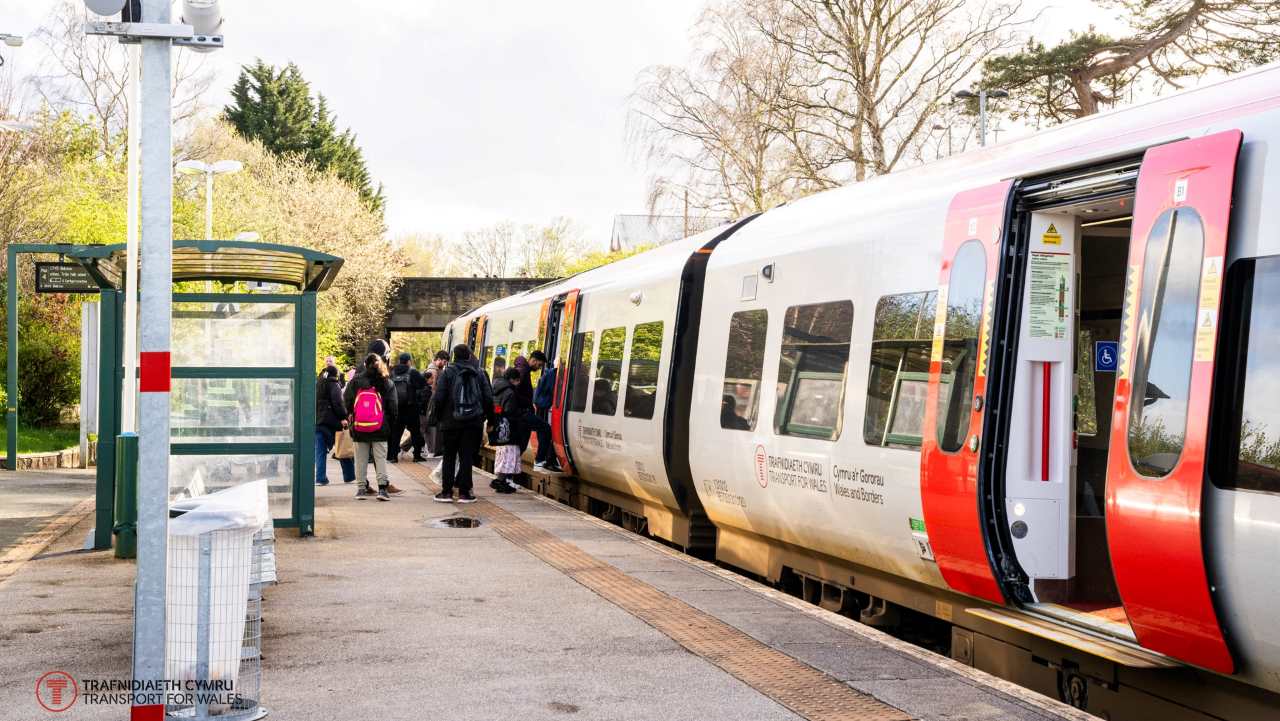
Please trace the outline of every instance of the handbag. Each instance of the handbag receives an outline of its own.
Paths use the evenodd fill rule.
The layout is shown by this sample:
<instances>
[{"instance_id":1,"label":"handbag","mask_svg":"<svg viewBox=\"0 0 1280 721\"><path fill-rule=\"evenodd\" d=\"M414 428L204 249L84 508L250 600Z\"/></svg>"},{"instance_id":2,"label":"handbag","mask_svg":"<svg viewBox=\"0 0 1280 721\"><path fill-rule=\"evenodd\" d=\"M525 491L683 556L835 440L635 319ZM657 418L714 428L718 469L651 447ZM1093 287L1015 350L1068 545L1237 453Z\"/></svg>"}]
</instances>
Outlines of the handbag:
<instances>
[{"instance_id":1,"label":"handbag","mask_svg":"<svg viewBox=\"0 0 1280 721\"><path fill-rule=\"evenodd\" d=\"M333 457L337 459L350 459L355 457L355 446L349 430L340 430L335 435L335 443L333 453Z\"/></svg>"}]
</instances>

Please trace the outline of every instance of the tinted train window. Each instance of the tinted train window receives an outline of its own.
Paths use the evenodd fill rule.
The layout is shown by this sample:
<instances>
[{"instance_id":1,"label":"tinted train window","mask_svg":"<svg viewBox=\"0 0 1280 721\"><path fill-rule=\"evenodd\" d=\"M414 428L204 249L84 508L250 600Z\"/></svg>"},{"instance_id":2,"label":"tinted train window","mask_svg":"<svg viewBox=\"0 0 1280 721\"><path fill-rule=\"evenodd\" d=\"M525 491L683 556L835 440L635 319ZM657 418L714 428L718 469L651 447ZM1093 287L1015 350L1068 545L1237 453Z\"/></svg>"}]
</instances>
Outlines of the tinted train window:
<instances>
[{"instance_id":1,"label":"tinted train window","mask_svg":"<svg viewBox=\"0 0 1280 721\"><path fill-rule=\"evenodd\" d=\"M624 415L628 417L650 419L654 415L659 374L659 366L662 348L663 325L661 321L636 325L633 330L631 354L628 369L627 389L624 406Z\"/></svg>"},{"instance_id":2,"label":"tinted train window","mask_svg":"<svg viewBox=\"0 0 1280 721\"><path fill-rule=\"evenodd\" d=\"M569 410L575 412L584 412L586 408L590 385L590 372L594 348L594 332L579 333L575 336L573 356L574 360L571 378L570 403Z\"/></svg>"},{"instance_id":3,"label":"tinted train window","mask_svg":"<svg viewBox=\"0 0 1280 721\"><path fill-rule=\"evenodd\" d=\"M875 446L917 448L921 445L925 407L928 389L928 375L934 319L937 303L935 291L883 296L877 304L872 341L863 434L865 443Z\"/></svg>"},{"instance_id":4,"label":"tinted train window","mask_svg":"<svg viewBox=\"0 0 1280 721\"><path fill-rule=\"evenodd\" d=\"M831 440L837 439L841 431L844 389L849 353L853 314L852 301L839 301L828 303L789 307L785 315L777 387L777 403L774 419L775 432L782 435L799 435Z\"/></svg>"},{"instance_id":5,"label":"tinted train window","mask_svg":"<svg viewBox=\"0 0 1280 721\"><path fill-rule=\"evenodd\" d=\"M592 396L591 413L611 416L616 414L618 392L626 339L626 328L620 327L606 330L602 332L596 367L595 378L592 387Z\"/></svg>"},{"instance_id":6,"label":"tinted train window","mask_svg":"<svg viewBox=\"0 0 1280 721\"><path fill-rule=\"evenodd\" d=\"M735 312L730 319L726 366L720 412L721 428L737 430L754 430L757 420L761 379L763 369L768 317L767 310L760 309Z\"/></svg>"},{"instance_id":7,"label":"tinted train window","mask_svg":"<svg viewBox=\"0 0 1280 721\"><path fill-rule=\"evenodd\" d=\"M523 343L519 342L515 342L510 345L509 354L513 364L515 359L523 354Z\"/></svg>"},{"instance_id":8,"label":"tinted train window","mask_svg":"<svg viewBox=\"0 0 1280 721\"><path fill-rule=\"evenodd\" d=\"M972 392L976 372L985 276L987 263L985 249L979 241L969 241L960 247L955 256L949 279L946 306L943 353L938 405L937 435L940 446L945 452L955 452L962 447L968 432L973 401Z\"/></svg>"},{"instance_id":9,"label":"tinted train window","mask_svg":"<svg viewBox=\"0 0 1280 721\"><path fill-rule=\"evenodd\" d=\"M496 380L505 372L507 365L507 347L504 343L496 346L495 354L491 371L491 378Z\"/></svg>"},{"instance_id":10,"label":"tinted train window","mask_svg":"<svg viewBox=\"0 0 1280 721\"><path fill-rule=\"evenodd\" d=\"M1219 461L1214 463L1211 475L1216 485L1222 488L1280 493L1280 390L1277 385L1280 374L1280 355L1277 351L1275 339L1280 336L1280 255L1265 258L1240 260L1233 264L1227 276L1227 295L1223 312L1221 355L1217 363L1222 373L1215 382L1215 395L1222 393L1221 412L1214 417L1215 437L1223 440L1211 444Z\"/></svg>"},{"instance_id":11,"label":"tinted train window","mask_svg":"<svg viewBox=\"0 0 1280 721\"><path fill-rule=\"evenodd\" d=\"M1203 228L1199 215L1188 207L1164 212L1156 221L1149 235L1144 256L1135 342L1128 438L1129 455L1135 470L1145 477L1163 477L1173 470L1179 460L1184 442L1191 367L1193 359L1200 274L1203 254Z\"/></svg>"}]
</instances>

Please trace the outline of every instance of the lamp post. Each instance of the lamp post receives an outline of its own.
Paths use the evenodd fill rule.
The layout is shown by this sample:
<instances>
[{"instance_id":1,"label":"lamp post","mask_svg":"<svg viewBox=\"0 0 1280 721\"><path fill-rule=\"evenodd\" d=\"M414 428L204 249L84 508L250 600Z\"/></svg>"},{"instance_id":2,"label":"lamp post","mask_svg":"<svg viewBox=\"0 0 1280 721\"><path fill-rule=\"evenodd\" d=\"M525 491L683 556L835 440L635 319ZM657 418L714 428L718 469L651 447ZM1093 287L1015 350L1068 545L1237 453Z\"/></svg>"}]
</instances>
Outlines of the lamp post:
<instances>
[{"instance_id":1,"label":"lamp post","mask_svg":"<svg viewBox=\"0 0 1280 721\"><path fill-rule=\"evenodd\" d=\"M988 98L1001 99L1010 97L1008 91L1001 89L985 90L980 88L976 93L966 89L954 93L953 98L965 100L977 98L979 102L979 119L980 123L979 134L980 146L986 146L987 114L986 107Z\"/></svg>"},{"instance_id":2,"label":"lamp post","mask_svg":"<svg viewBox=\"0 0 1280 721\"><path fill-rule=\"evenodd\" d=\"M215 175L236 173L243 169L243 164L235 160L224 160L209 164L196 160L188 160L177 163L176 168L179 173L190 175L194 175L203 173L206 177L205 192L206 209L205 216L205 240L213 239L213 199L214 179Z\"/></svg>"},{"instance_id":3,"label":"lamp post","mask_svg":"<svg viewBox=\"0 0 1280 721\"><path fill-rule=\"evenodd\" d=\"M934 123L930 129L937 131L945 130L947 134L947 154L949 158L953 154L952 145L952 129L950 124Z\"/></svg>"}]
</instances>

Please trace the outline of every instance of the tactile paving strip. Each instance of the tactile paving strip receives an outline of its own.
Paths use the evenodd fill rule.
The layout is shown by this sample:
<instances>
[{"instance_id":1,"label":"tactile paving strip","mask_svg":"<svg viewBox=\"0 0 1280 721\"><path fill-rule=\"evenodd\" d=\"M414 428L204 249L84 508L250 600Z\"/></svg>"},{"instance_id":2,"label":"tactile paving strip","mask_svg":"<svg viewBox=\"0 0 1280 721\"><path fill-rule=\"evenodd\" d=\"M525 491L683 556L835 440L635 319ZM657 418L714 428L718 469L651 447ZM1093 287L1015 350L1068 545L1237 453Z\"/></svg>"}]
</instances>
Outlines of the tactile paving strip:
<instances>
[{"instance_id":1,"label":"tactile paving strip","mask_svg":"<svg viewBox=\"0 0 1280 721\"><path fill-rule=\"evenodd\" d=\"M900 710L883 703L697 609L622 571L491 503L482 500L469 509L503 537L663 633L694 654L705 659L804 718L816 721L907 721L911 717ZM427 469L413 464L399 469L434 490Z\"/></svg>"}]
</instances>

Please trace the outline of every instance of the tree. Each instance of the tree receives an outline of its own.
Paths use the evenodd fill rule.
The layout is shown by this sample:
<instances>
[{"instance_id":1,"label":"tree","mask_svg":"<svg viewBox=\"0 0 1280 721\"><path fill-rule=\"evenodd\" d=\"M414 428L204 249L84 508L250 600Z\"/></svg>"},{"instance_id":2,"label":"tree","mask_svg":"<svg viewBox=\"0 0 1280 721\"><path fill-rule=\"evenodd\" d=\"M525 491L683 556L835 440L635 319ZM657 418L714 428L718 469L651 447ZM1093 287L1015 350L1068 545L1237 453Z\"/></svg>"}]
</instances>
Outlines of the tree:
<instances>
[{"instance_id":1,"label":"tree","mask_svg":"<svg viewBox=\"0 0 1280 721\"><path fill-rule=\"evenodd\" d=\"M460 260L461 274L485 277L510 277L556 278L565 275L566 269L584 249L580 231L568 218L558 217L545 226L527 225L518 228L512 221L506 221L463 233L461 239L451 247Z\"/></svg>"},{"instance_id":2,"label":"tree","mask_svg":"<svg viewBox=\"0 0 1280 721\"><path fill-rule=\"evenodd\" d=\"M412 233L393 239L392 244L398 251L403 261L402 275L406 277L444 277L458 275L461 271L443 236L439 234Z\"/></svg>"},{"instance_id":3,"label":"tree","mask_svg":"<svg viewBox=\"0 0 1280 721\"><path fill-rule=\"evenodd\" d=\"M260 142L268 150L277 155L297 155L318 171L332 173L355 188L371 209L381 212L385 204L381 184L376 189L355 136L349 129L338 132L336 119L322 93L313 98L310 86L297 66L290 62L280 70L258 59L253 65L243 66L231 93L233 102L224 109L224 117L242 137Z\"/></svg>"},{"instance_id":4,"label":"tree","mask_svg":"<svg viewBox=\"0 0 1280 721\"><path fill-rule=\"evenodd\" d=\"M803 78L785 98L782 116L794 119L794 126L783 128L817 181L835 184L851 175L854 181L889 172L905 162L917 159L922 145L929 139L933 116L957 88L978 69L984 57L1012 46L1020 24L1021 1L911 0L741 0L758 34L795 55Z\"/></svg>"},{"instance_id":5,"label":"tree","mask_svg":"<svg viewBox=\"0 0 1280 721\"><path fill-rule=\"evenodd\" d=\"M621 260L651 250L654 246L639 246L634 248L611 251L598 250L585 253L566 266L565 271L566 276L574 275Z\"/></svg>"},{"instance_id":6,"label":"tree","mask_svg":"<svg viewBox=\"0 0 1280 721\"><path fill-rule=\"evenodd\" d=\"M988 59L983 68L985 86L1005 88L1012 92L1016 115L1037 123L1055 123L1096 113L1105 106L1113 105L1147 84L1153 87L1179 87L1187 80L1212 71L1232 73L1280 58L1280 4L1272 0L1095 0L1101 6L1114 9L1129 20L1133 33L1115 39L1090 27L1051 47L1033 39L1021 51Z\"/></svg>"},{"instance_id":7,"label":"tree","mask_svg":"<svg viewBox=\"0 0 1280 721\"><path fill-rule=\"evenodd\" d=\"M129 55L115 38L86 36L83 30L84 10L76 0L63 0L56 5L47 23L33 33L33 38L49 48L49 57L44 68L29 80L42 99L54 109L74 111L95 123L101 152L113 152L123 147L122 139L128 126L127 88L130 74ZM173 119L180 132L188 128L205 109L201 99L213 82L213 71L205 64L205 56L191 52L177 52L173 67Z\"/></svg>"},{"instance_id":8,"label":"tree","mask_svg":"<svg viewBox=\"0 0 1280 721\"><path fill-rule=\"evenodd\" d=\"M702 214L738 217L767 209L810 190L816 178L804 164L803 142L790 142L784 130L795 125L780 115L786 112L780 101L797 80L794 54L752 31L741 8L733 4L710 7L699 20L696 37L703 48L691 69L662 65L645 70L632 97L631 136L657 171L651 182L649 209L655 214L661 205L690 205ZM792 164L801 160L799 172Z\"/></svg>"},{"instance_id":9,"label":"tree","mask_svg":"<svg viewBox=\"0 0 1280 721\"><path fill-rule=\"evenodd\" d=\"M520 245L521 264L517 275L533 278L555 278L564 276L567 268L572 261L583 253L584 248L580 229L568 218L557 217L544 227L526 226L523 232L523 240Z\"/></svg>"},{"instance_id":10,"label":"tree","mask_svg":"<svg viewBox=\"0 0 1280 721\"><path fill-rule=\"evenodd\" d=\"M465 274L483 277L506 277L514 271L517 238L515 225L508 220L494 225L462 233L461 241L455 246Z\"/></svg>"}]
</instances>

